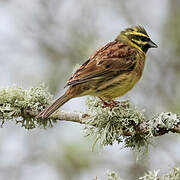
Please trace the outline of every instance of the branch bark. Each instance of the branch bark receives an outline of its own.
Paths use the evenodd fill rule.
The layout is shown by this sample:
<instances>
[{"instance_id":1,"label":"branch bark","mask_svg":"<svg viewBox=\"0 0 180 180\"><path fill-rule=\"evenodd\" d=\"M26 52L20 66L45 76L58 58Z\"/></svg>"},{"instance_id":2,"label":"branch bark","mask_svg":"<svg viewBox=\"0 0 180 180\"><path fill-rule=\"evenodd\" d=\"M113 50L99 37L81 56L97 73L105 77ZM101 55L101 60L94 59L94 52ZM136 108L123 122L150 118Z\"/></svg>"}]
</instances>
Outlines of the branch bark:
<instances>
[{"instance_id":1,"label":"branch bark","mask_svg":"<svg viewBox=\"0 0 180 180\"><path fill-rule=\"evenodd\" d=\"M50 116L51 121L52 120L67 121L74 122L82 124L84 124L86 123L86 119L90 117L92 115L85 113L75 112L71 112L57 111L56 113ZM180 123L179 123L173 128L167 129L165 128L157 127L158 131L157 129L156 133L152 135L154 136L160 136L166 134L170 132L175 133L180 133ZM149 133L148 126L148 121L144 121L136 126L135 129L136 129L135 134L144 134L144 135ZM127 131L122 131L122 135L125 136L132 136L132 133ZM34 118L38 114L36 113L29 112L29 115Z\"/></svg>"}]
</instances>

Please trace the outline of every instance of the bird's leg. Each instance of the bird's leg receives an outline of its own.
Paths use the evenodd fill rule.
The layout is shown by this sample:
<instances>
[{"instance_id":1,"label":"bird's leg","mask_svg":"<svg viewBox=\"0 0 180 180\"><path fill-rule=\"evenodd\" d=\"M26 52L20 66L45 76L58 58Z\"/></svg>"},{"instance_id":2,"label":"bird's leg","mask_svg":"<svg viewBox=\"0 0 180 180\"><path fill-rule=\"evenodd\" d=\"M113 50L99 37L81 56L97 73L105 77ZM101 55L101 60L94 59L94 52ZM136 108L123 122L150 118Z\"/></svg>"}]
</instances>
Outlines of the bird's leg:
<instances>
[{"instance_id":1,"label":"bird's leg","mask_svg":"<svg viewBox=\"0 0 180 180\"><path fill-rule=\"evenodd\" d=\"M119 104L121 102L117 101L111 100L111 103L115 106Z\"/></svg>"},{"instance_id":2,"label":"bird's leg","mask_svg":"<svg viewBox=\"0 0 180 180\"><path fill-rule=\"evenodd\" d=\"M103 103L103 105L104 103L103 108L109 107L111 109L116 106L119 102L117 101L111 100L111 102L109 103L104 100L100 97L99 97Z\"/></svg>"},{"instance_id":3,"label":"bird's leg","mask_svg":"<svg viewBox=\"0 0 180 180\"><path fill-rule=\"evenodd\" d=\"M104 106L102 107L106 107L109 106L109 103L104 100L100 97L98 98L103 102Z\"/></svg>"}]
</instances>

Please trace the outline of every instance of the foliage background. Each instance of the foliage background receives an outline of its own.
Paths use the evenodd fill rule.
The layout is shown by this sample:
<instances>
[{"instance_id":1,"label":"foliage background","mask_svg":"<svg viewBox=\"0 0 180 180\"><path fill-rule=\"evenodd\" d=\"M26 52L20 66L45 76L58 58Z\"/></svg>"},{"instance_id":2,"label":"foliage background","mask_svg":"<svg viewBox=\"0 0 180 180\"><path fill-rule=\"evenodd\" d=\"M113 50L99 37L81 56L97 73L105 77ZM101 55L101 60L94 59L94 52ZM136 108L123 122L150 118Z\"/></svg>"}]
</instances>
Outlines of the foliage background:
<instances>
[{"instance_id":1,"label":"foliage background","mask_svg":"<svg viewBox=\"0 0 180 180\"><path fill-rule=\"evenodd\" d=\"M49 88L50 92L58 96L64 91L63 87L66 81L71 74L73 67L78 63L82 63L99 47L114 39L122 29L132 25L143 25L149 33L153 41L159 45L159 49L153 49L149 51L146 65L143 77L136 87L124 97L120 99L130 99L137 106L146 109L147 116L163 111L169 111L180 113L179 95L180 87L179 83L180 73L180 63L179 59L180 51L180 1L176 0L172 1L168 0L150 0L146 2L139 0L114 1L102 0L96 1L50 0L52 1L42 0L0 0L0 40L1 44L0 49L0 84L2 87L16 85L26 88L37 86L44 81ZM143 175L148 170L161 169L162 173L168 171L172 166L180 164L179 149L179 137L175 135L168 135L158 138L154 142L156 146L150 148L149 159L145 162L137 164L133 152L128 149L124 149L116 144L107 148L99 153L98 149L94 152L91 151L92 139L84 138L82 130L83 126L78 124L67 122L59 122L56 127L47 130L39 129L29 131L17 126L12 122L5 128L0 129L0 179L17 180L31 179L38 180L56 180L60 179L69 180L77 180L92 179L95 175L105 180L106 170L111 169L117 171L121 177L127 180L133 180ZM70 111L84 111L86 108L84 104L84 98L78 98L72 100L62 107L63 110Z\"/></svg>"}]
</instances>

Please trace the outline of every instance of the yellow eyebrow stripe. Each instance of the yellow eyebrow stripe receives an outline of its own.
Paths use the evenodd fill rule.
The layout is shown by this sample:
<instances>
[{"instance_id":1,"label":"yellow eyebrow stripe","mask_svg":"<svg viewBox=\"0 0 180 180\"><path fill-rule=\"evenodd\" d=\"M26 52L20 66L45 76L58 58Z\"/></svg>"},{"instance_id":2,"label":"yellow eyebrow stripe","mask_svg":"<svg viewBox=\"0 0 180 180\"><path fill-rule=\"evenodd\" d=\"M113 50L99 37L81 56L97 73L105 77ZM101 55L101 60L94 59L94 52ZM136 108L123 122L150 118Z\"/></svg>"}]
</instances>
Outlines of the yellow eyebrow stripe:
<instances>
[{"instance_id":1,"label":"yellow eyebrow stripe","mask_svg":"<svg viewBox=\"0 0 180 180\"><path fill-rule=\"evenodd\" d=\"M128 32L124 34L129 35L136 35L145 37L149 38L150 37L142 33L133 31L134 32Z\"/></svg>"}]
</instances>

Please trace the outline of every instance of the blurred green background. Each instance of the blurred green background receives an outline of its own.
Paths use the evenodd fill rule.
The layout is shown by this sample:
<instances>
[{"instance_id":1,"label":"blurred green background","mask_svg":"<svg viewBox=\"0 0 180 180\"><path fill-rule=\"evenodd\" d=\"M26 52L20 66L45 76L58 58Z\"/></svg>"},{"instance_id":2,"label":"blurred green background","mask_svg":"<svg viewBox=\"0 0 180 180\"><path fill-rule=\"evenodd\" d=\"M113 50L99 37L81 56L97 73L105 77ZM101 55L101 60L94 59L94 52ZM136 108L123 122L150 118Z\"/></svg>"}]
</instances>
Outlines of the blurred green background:
<instances>
[{"instance_id":1,"label":"blurred green background","mask_svg":"<svg viewBox=\"0 0 180 180\"><path fill-rule=\"evenodd\" d=\"M107 0L89 1L80 0L76 1L70 0L0 0L0 70L1 74L0 79L0 83L1 87L16 85L26 88L37 86L43 82L48 86L50 91L56 97L63 93L66 80L70 77L73 68L77 63L81 64L99 47L113 40L120 31L129 26L136 25L141 25L145 27L153 41L160 47L157 49L152 49L148 52L147 61L143 76L137 86L122 99L129 99L137 106L146 110L147 115L151 116L157 112L170 111L180 113L180 85L179 81L180 77L180 1L178 0L154 0L144 1L140 0L112 1ZM122 145L115 145L105 148L104 150L92 152L92 139L83 138L83 126L75 123L65 122L59 122L56 127L47 130L39 129L27 131L12 122L0 130L0 179L19 180L92 180L95 175L104 180L108 169L114 170L120 174L120 176L126 180L134 180L143 175L147 170L162 169L162 172L167 172L173 165L180 165L179 149L180 141L177 135L168 135L154 139L155 146L150 148L149 155L149 159L145 162L137 164L135 155L128 149L122 149ZM84 98L79 98L71 100L61 108L67 111L85 111Z\"/></svg>"}]
</instances>

